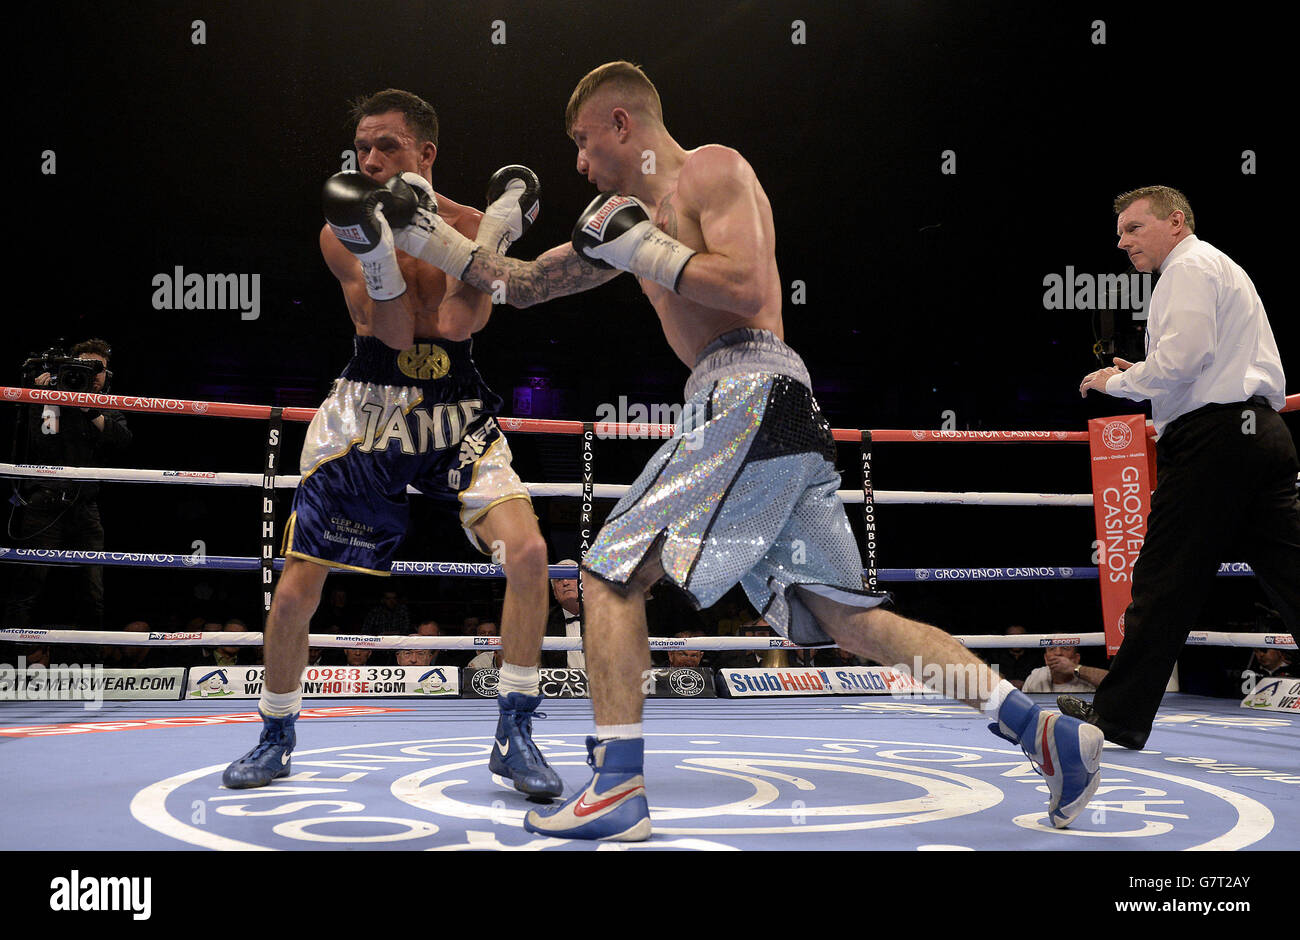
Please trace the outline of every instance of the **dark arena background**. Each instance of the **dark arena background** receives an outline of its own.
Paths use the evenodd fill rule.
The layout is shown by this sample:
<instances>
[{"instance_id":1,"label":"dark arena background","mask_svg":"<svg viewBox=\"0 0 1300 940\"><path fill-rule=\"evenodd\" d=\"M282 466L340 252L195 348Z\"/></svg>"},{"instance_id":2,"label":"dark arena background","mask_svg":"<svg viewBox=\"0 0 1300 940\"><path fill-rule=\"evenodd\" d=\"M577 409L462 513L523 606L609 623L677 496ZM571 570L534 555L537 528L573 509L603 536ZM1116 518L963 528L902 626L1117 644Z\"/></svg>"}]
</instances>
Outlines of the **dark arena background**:
<instances>
[{"instance_id":1,"label":"dark arena background","mask_svg":"<svg viewBox=\"0 0 1300 940\"><path fill-rule=\"evenodd\" d=\"M23 360L54 345L101 337L111 345L112 394L316 408L351 354L352 322L319 250L322 181L350 164L349 100L390 86L415 92L436 107L441 130L432 183L452 200L482 208L486 179L502 164L528 164L542 179L541 217L510 253L526 260L568 240L575 218L596 192L577 170L562 118L573 85L594 66L619 58L640 64L660 91L667 129L684 148L726 143L749 160L773 205L787 342L808 362L817 399L834 428L1083 431L1091 417L1140 413L1137 403L1076 391L1082 377L1118 356L1142 358L1142 320L1111 297L1052 295L1053 279L1126 274L1111 205L1116 194L1156 182L1182 189L1196 212L1196 233L1243 265L1263 298L1292 385L1300 392L1300 330L1289 291L1294 271L1284 218L1294 145L1280 141L1289 97L1267 71L1289 58L1289 29L1238 4L1195 15L1188 9L1113 3L751 2L202 2L48 3L27 10L10 40L23 66L11 99L11 298L0 362L0 385L21 386ZM669 350L656 315L630 276L595 290L521 311L500 305L473 343L478 367L511 416L594 421L601 408L679 404L687 370ZM1093 566L1091 508L879 505L877 564L887 568ZM106 483L98 496L108 551L256 556L262 543L259 490ZM1091 492L1086 444L879 444L872 452L876 490ZM901 612L959 634L1093 632L1102 628L1096 580L890 584ZM255 573L105 568L105 629L143 620L160 633L235 618L261 629L262 589ZM128 413L133 443L110 462L119 467L259 473L266 447L265 421ZM499 618L503 581L421 577L380 579L331 575L362 613L391 588L417 619ZM255 288L256 309L160 309L158 277L233 273ZM399 560L483 561L455 525L416 498ZM581 478L577 437L512 434L515 467L523 481L574 482ZM1198 630L1254 631L1266 599L1254 578L1219 578ZM1183 693L1230 697L1251 651L1191 648L1180 665ZM553 562L579 553L577 500L543 497L534 502ZM630 483L655 448L655 441L597 441L596 483ZM44 626L74 622L71 575L56 569L35 620ZM738 589L701 617L706 632L754 614ZM0 409L4 461L26 463L11 403ZM280 472L294 474L306 425L286 422ZM839 445L845 490L862 487L859 448ZM278 543L293 493L280 489L274 511ZM781 879L791 905L818 884ZM1014 859L1002 855L979 868L991 879ZM54 874L78 864L72 853L48 858ZM746 884L787 867L746 866ZM103 874L131 867L93 855ZM1084 649L1084 664L1105 665L1103 650ZM861 506L848 507L855 534L862 536ZM1027 894L1022 873L1002 896ZM1154 873L1179 874L1178 863L1163 859ZM46 848L3 840L6 851ZM14 565L0 565L6 595Z\"/></svg>"}]
</instances>

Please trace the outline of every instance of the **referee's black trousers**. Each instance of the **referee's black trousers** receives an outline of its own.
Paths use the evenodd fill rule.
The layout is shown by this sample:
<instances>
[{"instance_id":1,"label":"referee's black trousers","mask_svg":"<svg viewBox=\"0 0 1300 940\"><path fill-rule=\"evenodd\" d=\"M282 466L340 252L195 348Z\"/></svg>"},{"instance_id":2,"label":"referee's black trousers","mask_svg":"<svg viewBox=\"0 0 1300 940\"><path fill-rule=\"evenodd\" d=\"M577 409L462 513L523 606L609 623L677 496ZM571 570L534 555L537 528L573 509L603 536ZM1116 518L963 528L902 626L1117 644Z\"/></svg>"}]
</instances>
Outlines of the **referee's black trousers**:
<instances>
[{"instance_id":1,"label":"referee's black trousers","mask_svg":"<svg viewBox=\"0 0 1300 940\"><path fill-rule=\"evenodd\" d=\"M1293 440L1282 418L1261 398L1242 403L1209 405L1170 422L1157 444L1157 478L1145 539L1133 571L1131 603L1126 611L1124 639L1093 701L1105 737L1126 747L1141 748L1146 742L1170 675L1210 591L1220 562L1244 560L1287 609L1281 611L1294 634L1300 606L1300 507L1295 486L1300 465Z\"/></svg>"}]
</instances>

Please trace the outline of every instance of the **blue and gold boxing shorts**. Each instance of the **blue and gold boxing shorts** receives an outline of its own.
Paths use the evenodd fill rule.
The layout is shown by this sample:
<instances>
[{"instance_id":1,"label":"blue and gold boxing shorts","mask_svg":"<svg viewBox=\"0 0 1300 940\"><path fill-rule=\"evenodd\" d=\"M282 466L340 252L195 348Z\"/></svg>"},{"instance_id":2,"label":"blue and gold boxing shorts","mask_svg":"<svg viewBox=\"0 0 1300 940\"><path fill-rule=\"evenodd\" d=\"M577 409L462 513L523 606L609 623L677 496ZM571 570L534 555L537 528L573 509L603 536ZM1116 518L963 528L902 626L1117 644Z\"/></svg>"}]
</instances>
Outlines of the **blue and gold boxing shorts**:
<instances>
[{"instance_id":1,"label":"blue and gold boxing shorts","mask_svg":"<svg viewBox=\"0 0 1300 940\"><path fill-rule=\"evenodd\" d=\"M481 552L490 552L470 530L493 506L511 499L529 500L529 492L512 469L510 448L495 419L502 400L484 383L471 358L472 341L454 342L440 339L397 351L373 337L355 337L354 355L309 426L300 461L301 481L296 489L283 554L343 569L388 575L394 553L405 534L409 518L408 485L457 516L469 539Z\"/></svg>"}]
</instances>

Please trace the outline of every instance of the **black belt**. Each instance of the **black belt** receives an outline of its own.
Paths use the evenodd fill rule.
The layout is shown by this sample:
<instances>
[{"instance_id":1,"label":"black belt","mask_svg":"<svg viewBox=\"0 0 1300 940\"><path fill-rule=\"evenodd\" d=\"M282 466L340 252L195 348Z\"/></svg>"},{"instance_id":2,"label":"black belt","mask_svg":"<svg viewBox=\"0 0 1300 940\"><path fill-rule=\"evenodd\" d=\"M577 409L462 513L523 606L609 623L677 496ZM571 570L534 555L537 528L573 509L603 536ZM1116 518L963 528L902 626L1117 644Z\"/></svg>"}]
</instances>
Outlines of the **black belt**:
<instances>
[{"instance_id":1,"label":"black belt","mask_svg":"<svg viewBox=\"0 0 1300 940\"><path fill-rule=\"evenodd\" d=\"M1237 409L1248 406L1261 406L1271 408L1271 404L1267 398L1259 395L1255 395L1244 401L1227 403L1211 403L1184 414L1173 420L1169 425L1170 429L1182 422L1195 417L1219 411Z\"/></svg>"}]
</instances>

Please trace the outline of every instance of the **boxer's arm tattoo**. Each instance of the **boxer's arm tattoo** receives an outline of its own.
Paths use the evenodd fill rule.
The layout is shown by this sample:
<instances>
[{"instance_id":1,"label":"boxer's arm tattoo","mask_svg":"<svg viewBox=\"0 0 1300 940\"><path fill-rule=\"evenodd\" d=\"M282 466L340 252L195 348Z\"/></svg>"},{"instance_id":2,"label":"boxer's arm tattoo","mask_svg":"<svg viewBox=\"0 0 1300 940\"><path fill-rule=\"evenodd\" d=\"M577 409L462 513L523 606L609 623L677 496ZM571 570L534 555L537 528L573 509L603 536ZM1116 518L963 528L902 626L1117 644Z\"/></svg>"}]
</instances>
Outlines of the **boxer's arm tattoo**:
<instances>
[{"instance_id":1,"label":"boxer's arm tattoo","mask_svg":"<svg viewBox=\"0 0 1300 940\"><path fill-rule=\"evenodd\" d=\"M506 302L515 307L523 308L551 299L576 293L599 286L623 272L597 267L586 262L569 246L565 245L547 252L532 262L520 261L481 250L476 252L471 263L462 276L464 281L486 293L493 293L499 282L506 285Z\"/></svg>"},{"instance_id":2,"label":"boxer's arm tattoo","mask_svg":"<svg viewBox=\"0 0 1300 940\"><path fill-rule=\"evenodd\" d=\"M679 239L677 216L675 208L672 203L672 199L675 193L669 193L663 198L656 223L660 229L675 239Z\"/></svg>"}]
</instances>

